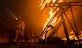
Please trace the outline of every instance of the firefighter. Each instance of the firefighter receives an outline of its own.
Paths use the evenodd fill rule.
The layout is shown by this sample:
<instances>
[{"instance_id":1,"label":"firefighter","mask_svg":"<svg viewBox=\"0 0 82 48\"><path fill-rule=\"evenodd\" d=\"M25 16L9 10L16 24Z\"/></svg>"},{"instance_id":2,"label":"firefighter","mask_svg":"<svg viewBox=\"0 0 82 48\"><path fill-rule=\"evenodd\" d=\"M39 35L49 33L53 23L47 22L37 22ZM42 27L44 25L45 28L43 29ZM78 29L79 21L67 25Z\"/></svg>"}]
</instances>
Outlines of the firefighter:
<instances>
[{"instance_id":1,"label":"firefighter","mask_svg":"<svg viewBox=\"0 0 82 48\"><path fill-rule=\"evenodd\" d=\"M18 16L16 29L14 42L17 42L19 36L23 37L22 38L22 42L26 41L25 40L24 37L24 33L25 25L24 21L21 20L20 16Z\"/></svg>"}]
</instances>

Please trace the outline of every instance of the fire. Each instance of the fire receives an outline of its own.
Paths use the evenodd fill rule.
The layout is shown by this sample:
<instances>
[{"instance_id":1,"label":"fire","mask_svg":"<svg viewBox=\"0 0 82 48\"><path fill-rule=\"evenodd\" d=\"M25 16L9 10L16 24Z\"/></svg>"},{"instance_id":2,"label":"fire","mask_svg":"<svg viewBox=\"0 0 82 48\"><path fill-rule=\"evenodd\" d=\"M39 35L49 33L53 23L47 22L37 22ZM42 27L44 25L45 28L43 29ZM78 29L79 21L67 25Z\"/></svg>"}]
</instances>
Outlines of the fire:
<instances>
[{"instance_id":1,"label":"fire","mask_svg":"<svg viewBox=\"0 0 82 48\"><path fill-rule=\"evenodd\" d=\"M45 23L44 22L43 31L44 29L47 25L50 20L54 15L56 13L54 13L52 8L50 8L49 13L49 19L48 17ZM52 24L55 23L57 19L58 18L54 18L54 19L50 24L50 25L54 25ZM45 34L46 36L45 32L42 37L43 41L45 38ZM47 31L51 29L51 28L50 26L47 30ZM58 9L57 8L57 10L58 10Z\"/></svg>"},{"instance_id":2,"label":"fire","mask_svg":"<svg viewBox=\"0 0 82 48\"><path fill-rule=\"evenodd\" d=\"M41 10L43 10L46 5L45 1L41 6Z\"/></svg>"},{"instance_id":3,"label":"fire","mask_svg":"<svg viewBox=\"0 0 82 48\"><path fill-rule=\"evenodd\" d=\"M77 36L75 35L74 31L71 31L69 34L69 39L72 40L78 40Z\"/></svg>"},{"instance_id":4,"label":"fire","mask_svg":"<svg viewBox=\"0 0 82 48\"><path fill-rule=\"evenodd\" d=\"M59 2L63 2L63 0L59 0Z\"/></svg>"},{"instance_id":5,"label":"fire","mask_svg":"<svg viewBox=\"0 0 82 48\"><path fill-rule=\"evenodd\" d=\"M53 4L54 2L55 4L56 0L44 0L46 1L42 0L41 1L40 6L42 11L46 5L47 4L48 4L52 1Z\"/></svg>"},{"instance_id":6,"label":"fire","mask_svg":"<svg viewBox=\"0 0 82 48\"><path fill-rule=\"evenodd\" d=\"M43 4L44 0L41 0L40 6Z\"/></svg>"},{"instance_id":7,"label":"fire","mask_svg":"<svg viewBox=\"0 0 82 48\"><path fill-rule=\"evenodd\" d=\"M44 29L47 25L48 23L56 13L59 10L59 8L56 9L56 8L52 8L53 7L49 8L49 10L47 10L49 14L49 17L46 19L46 22L44 23L44 25L43 25L43 31ZM45 8L46 4L48 4L52 2L52 3L55 3L57 0L42 0L40 6L42 11ZM56 21L57 21L57 16L53 18L53 21L49 25L53 26L53 24L55 24ZM43 34L42 39L44 40L45 38L46 33ZM63 0L58 0L58 2L63 2ZM50 30L51 29L51 27L48 28L47 30ZM55 10L54 9L55 9Z\"/></svg>"},{"instance_id":8,"label":"fire","mask_svg":"<svg viewBox=\"0 0 82 48\"><path fill-rule=\"evenodd\" d=\"M51 0L45 0L45 1L47 4L51 2Z\"/></svg>"},{"instance_id":9,"label":"fire","mask_svg":"<svg viewBox=\"0 0 82 48\"><path fill-rule=\"evenodd\" d=\"M57 0L52 0L52 3L55 3L56 1Z\"/></svg>"},{"instance_id":10,"label":"fire","mask_svg":"<svg viewBox=\"0 0 82 48\"><path fill-rule=\"evenodd\" d=\"M45 37L45 34L43 34L42 38L44 41Z\"/></svg>"},{"instance_id":11,"label":"fire","mask_svg":"<svg viewBox=\"0 0 82 48\"><path fill-rule=\"evenodd\" d=\"M46 22L44 23L43 30L45 28L48 23L55 13L53 13L53 9L51 7L49 13L49 18L47 18Z\"/></svg>"},{"instance_id":12,"label":"fire","mask_svg":"<svg viewBox=\"0 0 82 48\"><path fill-rule=\"evenodd\" d=\"M46 32L45 32L42 37L43 41L46 37ZM48 30L52 29L50 28L46 29Z\"/></svg>"},{"instance_id":13,"label":"fire","mask_svg":"<svg viewBox=\"0 0 82 48\"><path fill-rule=\"evenodd\" d=\"M56 22L57 18L54 18L54 22L53 20L51 24L52 25Z\"/></svg>"},{"instance_id":14,"label":"fire","mask_svg":"<svg viewBox=\"0 0 82 48\"><path fill-rule=\"evenodd\" d=\"M59 9L58 7L54 12L53 8L50 8L49 12L49 16L44 24L43 29L44 29L50 20L54 15L55 13L56 15L56 13ZM56 16L50 24L51 25L52 25L56 22L57 18Z\"/></svg>"}]
</instances>

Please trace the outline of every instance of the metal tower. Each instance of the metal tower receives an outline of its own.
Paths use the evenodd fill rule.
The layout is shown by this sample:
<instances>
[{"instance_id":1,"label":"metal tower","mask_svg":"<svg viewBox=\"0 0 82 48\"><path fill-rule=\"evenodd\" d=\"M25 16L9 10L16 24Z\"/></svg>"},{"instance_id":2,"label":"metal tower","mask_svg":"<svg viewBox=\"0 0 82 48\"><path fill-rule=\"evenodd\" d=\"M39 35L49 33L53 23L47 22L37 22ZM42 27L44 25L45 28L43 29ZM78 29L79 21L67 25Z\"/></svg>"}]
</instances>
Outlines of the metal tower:
<instances>
[{"instance_id":1,"label":"metal tower","mask_svg":"<svg viewBox=\"0 0 82 48\"><path fill-rule=\"evenodd\" d=\"M76 37L77 36L79 42L79 40L78 31L76 25L73 13L72 6L82 6L82 2L67 2L56 0L42 0L42 1L40 5L42 11L41 15L45 10L45 12L49 11L49 17L45 26L44 27L40 36L39 39L45 40L47 38L46 35L49 31L50 30L52 29L55 30L54 33L57 32L57 31L61 25L62 23L63 25L64 31L68 42L69 42L69 38L68 31L66 30L68 30L65 22L65 18L66 18L70 25L72 29L75 33ZM73 21L74 25L74 28L73 25L72 26L71 21L68 19L69 17L68 18L66 12L69 11L70 11ZM57 24L55 23L61 18L60 22L62 22L57 26L53 25L53 24ZM51 36L53 36L52 34Z\"/></svg>"}]
</instances>

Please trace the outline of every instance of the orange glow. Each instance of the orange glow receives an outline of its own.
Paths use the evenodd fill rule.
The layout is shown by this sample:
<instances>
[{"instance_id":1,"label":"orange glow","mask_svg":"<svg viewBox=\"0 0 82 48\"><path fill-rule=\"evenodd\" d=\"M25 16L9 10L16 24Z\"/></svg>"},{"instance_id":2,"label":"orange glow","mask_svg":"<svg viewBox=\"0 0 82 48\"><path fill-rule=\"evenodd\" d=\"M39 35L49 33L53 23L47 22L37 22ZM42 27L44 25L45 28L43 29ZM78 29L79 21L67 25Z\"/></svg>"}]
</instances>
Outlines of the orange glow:
<instances>
[{"instance_id":1,"label":"orange glow","mask_svg":"<svg viewBox=\"0 0 82 48\"><path fill-rule=\"evenodd\" d=\"M42 6L44 0L41 0L40 7Z\"/></svg>"},{"instance_id":2,"label":"orange glow","mask_svg":"<svg viewBox=\"0 0 82 48\"><path fill-rule=\"evenodd\" d=\"M57 20L58 16L56 16L52 19L52 18L56 13L59 9L60 8L51 8L53 7L49 8L49 10L45 10L48 12L48 16L49 16L46 20L46 21L43 26L43 31L47 25L49 23L49 25L53 26ZM45 0L46 1L42 0L40 6L42 11L46 5L47 4L51 2L52 1L53 4L54 2L55 4L56 0ZM43 41L45 38L46 33L44 33L42 37ZM46 29L48 30L47 31L51 29L51 27L50 27ZM53 20L51 22L50 24L49 22L51 19ZM44 32L45 32L46 31L44 31Z\"/></svg>"},{"instance_id":3,"label":"orange glow","mask_svg":"<svg viewBox=\"0 0 82 48\"><path fill-rule=\"evenodd\" d=\"M79 38L80 39L82 39L82 31L80 31Z\"/></svg>"},{"instance_id":4,"label":"orange glow","mask_svg":"<svg viewBox=\"0 0 82 48\"><path fill-rule=\"evenodd\" d=\"M68 37L70 38L68 39L73 40L78 40L76 36L74 35L72 35Z\"/></svg>"},{"instance_id":5,"label":"orange glow","mask_svg":"<svg viewBox=\"0 0 82 48\"><path fill-rule=\"evenodd\" d=\"M45 34L43 34L42 38L44 41L45 37Z\"/></svg>"},{"instance_id":6,"label":"orange glow","mask_svg":"<svg viewBox=\"0 0 82 48\"><path fill-rule=\"evenodd\" d=\"M45 0L45 1L47 4L51 2L51 0Z\"/></svg>"},{"instance_id":7,"label":"orange glow","mask_svg":"<svg viewBox=\"0 0 82 48\"><path fill-rule=\"evenodd\" d=\"M51 7L49 13L49 18L47 18L46 22L44 23L43 30L45 28L48 23L55 13L53 13L53 9Z\"/></svg>"},{"instance_id":8,"label":"orange glow","mask_svg":"<svg viewBox=\"0 0 82 48\"><path fill-rule=\"evenodd\" d=\"M53 8L50 8L49 12L49 16L44 24L43 29L44 29L50 20L54 15L55 13L56 15L56 13L59 9L58 7L54 12ZM52 21L50 25L52 25L56 22L57 18L56 16L53 21Z\"/></svg>"},{"instance_id":9,"label":"orange glow","mask_svg":"<svg viewBox=\"0 0 82 48\"><path fill-rule=\"evenodd\" d=\"M57 18L54 18L54 19L51 24L52 25L56 22Z\"/></svg>"},{"instance_id":10,"label":"orange glow","mask_svg":"<svg viewBox=\"0 0 82 48\"><path fill-rule=\"evenodd\" d=\"M46 5L46 2L43 1L45 0L41 0L41 2L39 6L39 8L40 6L42 11Z\"/></svg>"},{"instance_id":11,"label":"orange glow","mask_svg":"<svg viewBox=\"0 0 82 48\"><path fill-rule=\"evenodd\" d=\"M66 38L60 38L65 41L68 39Z\"/></svg>"},{"instance_id":12,"label":"orange glow","mask_svg":"<svg viewBox=\"0 0 82 48\"><path fill-rule=\"evenodd\" d=\"M56 1L57 0L52 0L52 3L55 3Z\"/></svg>"},{"instance_id":13,"label":"orange glow","mask_svg":"<svg viewBox=\"0 0 82 48\"><path fill-rule=\"evenodd\" d=\"M63 2L63 0L59 0L59 2Z\"/></svg>"},{"instance_id":14,"label":"orange glow","mask_svg":"<svg viewBox=\"0 0 82 48\"><path fill-rule=\"evenodd\" d=\"M69 34L69 39L72 40L78 40L74 32L72 30Z\"/></svg>"},{"instance_id":15,"label":"orange glow","mask_svg":"<svg viewBox=\"0 0 82 48\"><path fill-rule=\"evenodd\" d=\"M40 6L42 11L46 5L47 4L51 2L52 1L52 3L55 3L56 0L45 0L46 1L42 0L41 1Z\"/></svg>"},{"instance_id":16,"label":"orange glow","mask_svg":"<svg viewBox=\"0 0 82 48\"><path fill-rule=\"evenodd\" d=\"M42 37L43 41L45 38L46 32L45 32ZM51 29L52 28L48 28L47 31Z\"/></svg>"},{"instance_id":17,"label":"orange glow","mask_svg":"<svg viewBox=\"0 0 82 48\"><path fill-rule=\"evenodd\" d=\"M41 10L43 10L46 5L45 1L41 6Z\"/></svg>"}]
</instances>

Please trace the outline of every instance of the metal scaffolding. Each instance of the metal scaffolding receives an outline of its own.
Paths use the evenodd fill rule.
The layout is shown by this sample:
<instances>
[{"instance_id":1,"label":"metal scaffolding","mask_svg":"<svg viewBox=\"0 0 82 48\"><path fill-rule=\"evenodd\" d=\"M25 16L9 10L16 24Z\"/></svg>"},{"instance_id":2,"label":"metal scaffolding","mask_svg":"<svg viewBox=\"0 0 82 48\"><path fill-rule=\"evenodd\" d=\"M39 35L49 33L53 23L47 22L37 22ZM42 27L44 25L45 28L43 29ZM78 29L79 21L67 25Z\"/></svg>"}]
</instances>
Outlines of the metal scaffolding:
<instances>
[{"instance_id":1,"label":"metal scaffolding","mask_svg":"<svg viewBox=\"0 0 82 48\"><path fill-rule=\"evenodd\" d=\"M70 25L72 29L74 31L76 36L77 36L78 40L79 41L79 35L78 35L78 30L77 30L77 27L75 22L75 19L74 19L74 14L73 14L72 6L82 6L82 2L64 2L62 1L62 2L59 2L59 0L56 0L53 2L53 0L50 0L50 1L46 2L46 0L43 0L40 6L41 7L42 13L41 14L45 11L46 12L45 10L46 10L47 8L49 9L47 11L52 11L52 14L50 14L51 17L48 18L49 19L46 25L45 25L45 27L43 28L42 33L40 34L40 38L39 39L45 40L47 38L46 35L49 32L49 30L53 29L53 28L56 28L54 30L57 30L53 32L57 32L58 29L59 29L60 26L61 26L61 24L63 24L63 28L64 28L64 30L67 40L69 42L70 39L69 39L68 31L67 30L68 30L66 26L66 23L65 23L65 17ZM69 9L72 16L73 22L74 23L74 28L73 25L71 24L71 21L68 18L66 13L66 11L69 11ZM58 21L58 19L60 19L61 18L61 21L60 22L63 22L58 25L58 27L52 25L53 22L56 24L56 22ZM55 21L54 21L55 20ZM56 29L57 28L57 29Z\"/></svg>"}]
</instances>

